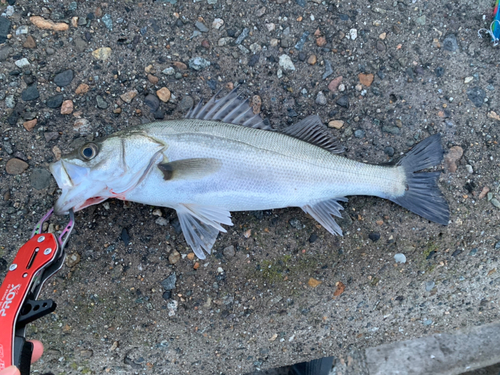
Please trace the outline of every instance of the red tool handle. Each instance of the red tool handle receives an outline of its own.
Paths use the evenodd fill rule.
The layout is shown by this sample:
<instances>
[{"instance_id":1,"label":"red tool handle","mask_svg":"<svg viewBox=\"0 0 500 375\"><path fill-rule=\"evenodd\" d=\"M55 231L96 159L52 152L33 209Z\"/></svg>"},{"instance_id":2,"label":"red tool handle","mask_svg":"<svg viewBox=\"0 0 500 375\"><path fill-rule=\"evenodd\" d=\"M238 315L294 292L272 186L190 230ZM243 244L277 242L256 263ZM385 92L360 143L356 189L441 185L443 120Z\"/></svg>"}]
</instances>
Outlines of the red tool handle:
<instances>
[{"instance_id":1,"label":"red tool handle","mask_svg":"<svg viewBox=\"0 0 500 375\"><path fill-rule=\"evenodd\" d=\"M24 338L22 338L23 343L22 350L15 350L16 344L16 333L18 318L25 300L34 286L43 281L41 275L45 267L49 264L53 262L58 253L58 243L55 236L49 232L36 235L21 247L16 256L8 271L4 281L0 287L0 370L13 365L24 367L27 361L28 367L31 354L28 349L29 344L24 346ZM23 311L22 314L29 314L31 311ZM34 310L40 307L35 305Z\"/></svg>"}]
</instances>

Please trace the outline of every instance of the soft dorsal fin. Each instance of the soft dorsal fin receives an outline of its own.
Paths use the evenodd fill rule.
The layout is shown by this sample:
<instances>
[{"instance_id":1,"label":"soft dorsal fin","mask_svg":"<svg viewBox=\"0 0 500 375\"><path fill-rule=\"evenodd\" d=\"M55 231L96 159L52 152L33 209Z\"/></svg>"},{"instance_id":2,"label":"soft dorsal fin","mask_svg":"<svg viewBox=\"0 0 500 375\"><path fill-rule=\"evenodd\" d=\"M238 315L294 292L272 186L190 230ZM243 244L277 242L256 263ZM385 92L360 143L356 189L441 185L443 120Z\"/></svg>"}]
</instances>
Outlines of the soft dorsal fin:
<instances>
[{"instance_id":1,"label":"soft dorsal fin","mask_svg":"<svg viewBox=\"0 0 500 375\"><path fill-rule=\"evenodd\" d=\"M330 134L317 115L310 115L297 123L283 130L282 133L323 148L333 153L340 153L344 151L343 147L339 145L334 136Z\"/></svg>"},{"instance_id":2,"label":"soft dorsal fin","mask_svg":"<svg viewBox=\"0 0 500 375\"><path fill-rule=\"evenodd\" d=\"M236 92L238 88L235 88L225 96L217 100L216 97L218 93L215 95L203 106L201 101L194 107L189 110L185 117L188 119L213 120L265 130L271 130L270 126L266 125L259 114L254 114L252 109L249 105L248 100L242 100Z\"/></svg>"}]
</instances>

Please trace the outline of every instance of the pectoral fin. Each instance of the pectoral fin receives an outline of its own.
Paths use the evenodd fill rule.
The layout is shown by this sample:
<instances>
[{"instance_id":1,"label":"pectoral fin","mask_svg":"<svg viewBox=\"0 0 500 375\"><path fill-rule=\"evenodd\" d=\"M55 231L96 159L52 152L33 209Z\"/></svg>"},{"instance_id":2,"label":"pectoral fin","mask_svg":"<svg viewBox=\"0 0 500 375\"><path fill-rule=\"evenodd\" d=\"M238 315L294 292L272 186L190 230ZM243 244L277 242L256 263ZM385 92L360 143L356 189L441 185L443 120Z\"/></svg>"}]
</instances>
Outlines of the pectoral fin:
<instances>
[{"instance_id":1,"label":"pectoral fin","mask_svg":"<svg viewBox=\"0 0 500 375\"><path fill-rule=\"evenodd\" d=\"M177 212L178 218L186 241L199 259L205 259L204 249L209 254L219 232L227 232L220 224L232 225L229 211L215 207L195 205L196 204L182 204L174 208Z\"/></svg>"},{"instance_id":2,"label":"pectoral fin","mask_svg":"<svg viewBox=\"0 0 500 375\"><path fill-rule=\"evenodd\" d=\"M347 201L347 198L341 197L340 198L332 199L310 205L303 206L302 208L305 212L309 214L315 219L326 229L331 233L335 235L342 235L342 231L339 225L335 221L332 215L339 217L342 217L340 212L343 208L337 201Z\"/></svg>"},{"instance_id":3,"label":"pectoral fin","mask_svg":"<svg viewBox=\"0 0 500 375\"><path fill-rule=\"evenodd\" d=\"M158 167L163 174L164 180L169 181L175 179L183 179L185 180L200 179L216 172L220 169L221 163L218 159L210 158L194 158L190 159L185 159L168 162L163 162L158 164Z\"/></svg>"}]
</instances>

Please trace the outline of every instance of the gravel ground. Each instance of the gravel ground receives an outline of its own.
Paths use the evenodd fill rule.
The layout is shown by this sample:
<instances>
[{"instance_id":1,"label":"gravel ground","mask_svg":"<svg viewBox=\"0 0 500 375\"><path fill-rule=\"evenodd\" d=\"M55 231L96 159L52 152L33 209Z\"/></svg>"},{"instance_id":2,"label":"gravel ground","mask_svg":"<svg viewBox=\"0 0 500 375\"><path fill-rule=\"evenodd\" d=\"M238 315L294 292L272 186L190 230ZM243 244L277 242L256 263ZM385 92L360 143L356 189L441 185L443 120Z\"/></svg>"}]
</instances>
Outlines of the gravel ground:
<instances>
[{"instance_id":1,"label":"gravel ground","mask_svg":"<svg viewBox=\"0 0 500 375\"><path fill-rule=\"evenodd\" d=\"M276 130L312 114L317 114L346 147L345 156L370 163L391 163L418 141L440 131L447 154L439 184L451 207L451 222L445 227L429 222L385 200L368 197L352 197L344 206L343 237L333 237L298 208L233 214L234 226L218 237L213 255L202 261L194 259L181 234L174 211L113 200L77 213L77 227L68 247L66 265L44 290L40 298L52 298L59 304L56 312L30 326L27 336L43 340L47 352L33 370L61 374L91 373L240 374L331 355L347 363L350 350L498 321L500 225L499 130L498 51L487 38L478 39L477 29L489 26L493 1L384 1L258 0L144 1L23 1L1 0L0 51L1 175L0 278L38 219L54 204L58 189L47 169L48 164L87 140L145 122L181 118L194 102L211 97L216 91L242 85L242 92ZM65 217L51 223L56 230Z\"/></svg>"}]
</instances>

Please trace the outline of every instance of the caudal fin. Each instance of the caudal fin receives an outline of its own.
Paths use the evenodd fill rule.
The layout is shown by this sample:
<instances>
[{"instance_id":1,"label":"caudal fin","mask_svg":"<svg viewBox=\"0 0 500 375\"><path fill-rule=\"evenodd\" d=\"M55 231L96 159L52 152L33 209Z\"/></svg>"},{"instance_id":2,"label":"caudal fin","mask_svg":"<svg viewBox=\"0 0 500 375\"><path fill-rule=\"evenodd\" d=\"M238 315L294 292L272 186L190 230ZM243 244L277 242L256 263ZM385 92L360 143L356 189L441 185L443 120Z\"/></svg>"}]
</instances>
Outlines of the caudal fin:
<instances>
[{"instance_id":1,"label":"caudal fin","mask_svg":"<svg viewBox=\"0 0 500 375\"><path fill-rule=\"evenodd\" d=\"M441 143L441 136L437 134L427 138L415 146L398 164L404 168L406 175L406 180L407 188L403 196L388 199L429 220L443 225L447 225L449 220L449 207L437 184L440 172L425 172L415 173L421 170L438 165L442 160L444 152Z\"/></svg>"}]
</instances>

